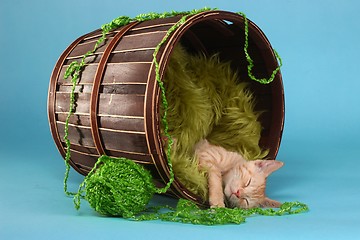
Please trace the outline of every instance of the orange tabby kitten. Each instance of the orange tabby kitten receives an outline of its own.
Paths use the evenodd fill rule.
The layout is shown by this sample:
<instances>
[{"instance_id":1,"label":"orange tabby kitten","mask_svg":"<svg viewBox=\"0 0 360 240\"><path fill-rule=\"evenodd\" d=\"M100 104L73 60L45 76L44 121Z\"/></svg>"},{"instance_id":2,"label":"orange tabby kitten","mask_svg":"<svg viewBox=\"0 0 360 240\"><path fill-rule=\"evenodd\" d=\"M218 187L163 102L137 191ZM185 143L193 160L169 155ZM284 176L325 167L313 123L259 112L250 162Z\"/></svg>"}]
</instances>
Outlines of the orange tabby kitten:
<instances>
[{"instance_id":1,"label":"orange tabby kitten","mask_svg":"<svg viewBox=\"0 0 360 240\"><path fill-rule=\"evenodd\" d=\"M265 192L266 178L274 171L283 166L282 162L274 160L261 160L247 161L238 153L229 151L219 146L212 145L206 140L202 140L196 145L195 150L199 163L200 167L207 170L208 176L209 200L210 207L226 207L238 207L242 208L265 207L278 207L282 204L277 201L270 199L265 196Z\"/></svg>"}]
</instances>

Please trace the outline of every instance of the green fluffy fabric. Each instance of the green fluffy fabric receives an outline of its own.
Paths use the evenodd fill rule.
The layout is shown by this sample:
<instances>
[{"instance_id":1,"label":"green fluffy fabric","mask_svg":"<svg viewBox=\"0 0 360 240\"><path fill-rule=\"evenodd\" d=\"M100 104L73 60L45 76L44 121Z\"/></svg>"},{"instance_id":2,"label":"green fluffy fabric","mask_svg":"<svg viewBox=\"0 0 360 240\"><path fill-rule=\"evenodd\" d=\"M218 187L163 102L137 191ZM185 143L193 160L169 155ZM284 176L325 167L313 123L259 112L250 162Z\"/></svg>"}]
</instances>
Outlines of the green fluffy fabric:
<instances>
[{"instance_id":1,"label":"green fluffy fabric","mask_svg":"<svg viewBox=\"0 0 360 240\"><path fill-rule=\"evenodd\" d=\"M264 158L268 153L258 146L262 127L258 120L259 114L254 111L254 102L252 94L247 88L247 84L238 80L238 76L232 69L229 62L221 62L217 54L207 58L204 54L193 55L187 52L185 48L178 44L172 54L163 80L166 88L167 99L169 106L167 119L169 124L169 132L176 141L172 150L172 162L176 178L188 189L206 200L208 191L206 173L199 170L197 160L194 155L194 147L197 142L205 138L210 142L236 152L243 154L245 158L250 160Z\"/></svg>"}]
</instances>

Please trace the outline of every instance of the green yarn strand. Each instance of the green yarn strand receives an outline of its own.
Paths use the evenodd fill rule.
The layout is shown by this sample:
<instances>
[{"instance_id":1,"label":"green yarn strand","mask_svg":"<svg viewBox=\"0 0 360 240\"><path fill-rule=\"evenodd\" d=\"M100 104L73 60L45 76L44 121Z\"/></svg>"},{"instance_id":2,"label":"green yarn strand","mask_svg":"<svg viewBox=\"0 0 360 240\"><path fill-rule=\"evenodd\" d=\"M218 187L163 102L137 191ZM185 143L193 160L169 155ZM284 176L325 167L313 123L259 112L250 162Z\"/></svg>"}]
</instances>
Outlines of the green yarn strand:
<instances>
[{"instance_id":1,"label":"green yarn strand","mask_svg":"<svg viewBox=\"0 0 360 240\"><path fill-rule=\"evenodd\" d=\"M157 189L156 193L165 193L170 187L174 180L174 175L173 168L171 160L171 149L173 144L173 140L171 136L168 131L169 127L167 119L168 109L168 104L166 96L166 92L164 84L161 80L160 73L160 67L156 57L160 49L163 45L168 39L174 31L180 27L185 22L188 17L205 11L216 10L209 8L204 8L202 9L189 11L187 12L175 12L159 14L153 13L143 15L139 15L142 17L148 19L160 18L164 18L172 16L183 15L167 32L165 36L157 46L153 54L153 62L155 66L155 77L161 92L161 96L163 111L163 115L161 119L162 123L162 127L164 132L165 137L168 139L167 151L166 152L167 161L169 169L170 177L168 182L165 187L161 189Z\"/></svg>"},{"instance_id":2,"label":"green yarn strand","mask_svg":"<svg viewBox=\"0 0 360 240\"><path fill-rule=\"evenodd\" d=\"M169 127L167 120L168 106L168 104L166 96L166 91L164 85L164 84L161 80L159 69L160 67L158 62L156 58L159 51L162 45L166 42L169 37L186 19L189 15L185 15L175 24L169 29L165 36L162 40L157 46L153 54L153 62L155 66L155 72L156 76L155 77L161 91L161 96L163 111L163 115L161 119L163 128L164 134L168 140L168 144L166 154L168 166L169 167L170 177L169 181L166 185L166 186L161 189L157 189L157 193L165 193L170 187L174 180L174 175L173 168L171 160L171 149L173 144L173 140L168 131Z\"/></svg>"},{"instance_id":3,"label":"green yarn strand","mask_svg":"<svg viewBox=\"0 0 360 240\"><path fill-rule=\"evenodd\" d=\"M85 198L85 193L84 195L86 183L89 177L94 173L96 169L98 169L100 164L104 163L103 159L101 156L94 165L94 166L84 179L82 183L79 186L77 193L74 194L73 202L74 202L75 209L78 210L80 209L81 202L82 201L80 200Z\"/></svg>"},{"instance_id":4,"label":"green yarn strand","mask_svg":"<svg viewBox=\"0 0 360 240\"><path fill-rule=\"evenodd\" d=\"M274 70L268 79L264 78L257 78L253 75L252 70L254 67L254 62L248 52L249 44L249 33L248 20L245 14L241 12L236 13L238 14L244 18L244 28L245 36L244 51L246 59L248 63L247 69L248 71L248 75L251 80L256 81L262 84L268 84L272 82L275 78L276 74L280 71L280 69L282 66L282 60L281 58L275 49L273 49L274 54L279 63L278 67Z\"/></svg>"},{"instance_id":5,"label":"green yarn strand","mask_svg":"<svg viewBox=\"0 0 360 240\"><path fill-rule=\"evenodd\" d=\"M70 118L74 110L75 100L75 89L78 79L79 74L76 74L77 71L81 71L79 69L79 64L76 62L74 62L70 64L65 73L65 78L69 78L67 77L71 74L73 74L72 81L71 79L72 84L70 96L70 101L69 112L67 116L65 121L64 140L66 145L66 149L65 162L66 168L64 180L64 191L68 196L72 196L76 194L68 191L68 187L67 183L69 175L70 169L70 165L69 163L71 155L70 148L71 142L70 144L69 135L69 124Z\"/></svg>"},{"instance_id":6,"label":"green yarn strand","mask_svg":"<svg viewBox=\"0 0 360 240\"><path fill-rule=\"evenodd\" d=\"M308 205L298 202L286 202L281 205L279 209L272 209L270 208L266 209L260 208L246 209L236 208L232 209L228 208L219 208L201 209L194 203L188 200L180 199L175 209L168 206L165 207L168 211L164 213L160 213L163 208L154 208L152 213L145 213L132 219L137 221L156 220L185 223L200 225L213 225L236 224L244 223L247 217L259 215L266 216L279 216L297 214L309 211Z\"/></svg>"}]
</instances>

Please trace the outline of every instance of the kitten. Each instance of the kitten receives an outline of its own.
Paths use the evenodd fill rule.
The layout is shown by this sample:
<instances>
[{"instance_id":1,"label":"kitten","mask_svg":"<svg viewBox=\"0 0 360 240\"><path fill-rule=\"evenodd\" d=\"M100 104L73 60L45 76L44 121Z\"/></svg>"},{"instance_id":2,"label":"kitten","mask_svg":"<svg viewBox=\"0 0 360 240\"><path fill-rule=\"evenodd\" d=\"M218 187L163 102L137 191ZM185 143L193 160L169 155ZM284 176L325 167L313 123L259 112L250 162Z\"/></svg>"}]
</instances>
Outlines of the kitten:
<instances>
[{"instance_id":1,"label":"kitten","mask_svg":"<svg viewBox=\"0 0 360 240\"><path fill-rule=\"evenodd\" d=\"M209 201L210 207L225 207L225 202L227 207L253 208L256 207L278 207L282 204L277 201L270 199L265 196L265 192L266 178L274 171L283 166L282 162L274 160L261 160L247 161L238 153L229 151L219 146L212 145L206 140L201 140L195 147L195 153L198 159L200 168L206 169L208 174Z\"/></svg>"}]
</instances>

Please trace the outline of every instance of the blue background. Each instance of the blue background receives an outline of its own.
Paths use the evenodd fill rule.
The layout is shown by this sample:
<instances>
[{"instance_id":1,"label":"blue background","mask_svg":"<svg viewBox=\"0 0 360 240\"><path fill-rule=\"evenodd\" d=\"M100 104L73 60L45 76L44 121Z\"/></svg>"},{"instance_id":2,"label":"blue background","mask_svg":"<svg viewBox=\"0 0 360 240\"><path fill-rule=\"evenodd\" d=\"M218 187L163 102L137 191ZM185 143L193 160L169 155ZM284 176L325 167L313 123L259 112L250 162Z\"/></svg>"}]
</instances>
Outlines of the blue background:
<instances>
[{"instance_id":1,"label":"blue background","mask_svg":"<svg viewBox=\"0 0 360 240\"><path fill-rule=\"evenodd\" d=\"M51 1L47 0L0 0L0 211L0 239L113 239L117 237L123 239L337 239L353 239L360 236L360 203L359 171L360 97L359 60L360 26L359 22L360 2L356 0L301 0L216 1L206 0L191 1L105 0L100 1L78 0ZM259 216L248 218L246 224L208 227L158 221L134 222L116 218L100 217L84 203L80 211L74 210L72 200L63 194L63 182L64 165L50 134L47 117L47 94L50 75L57 60L64 49L78 37L95 29L121 15L135 16L141 13L200 8L205 6L216 7L224 10L245 12L265 33L274 47L280 54L284 62L282 70L286 101L286 117L284 134L278 158L287 164L269 179L267 192L270 197L283 201L299 200L308 204L311 210L305 214L277 217L267 217ZM82 180L81 176L72 171L69 184L74 190ZM172 201L164 198L156 198L154 202Z\"/></svg>"}]
</instances>

